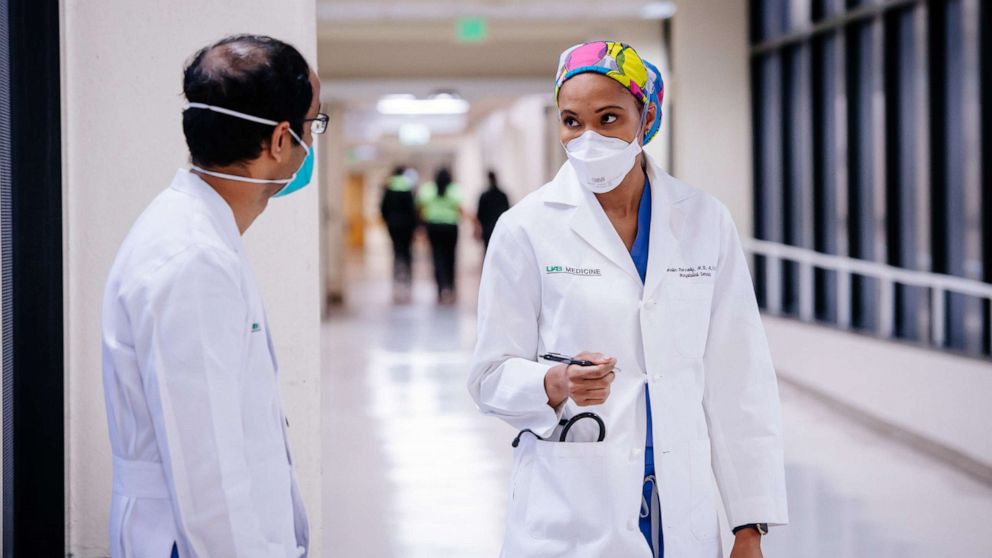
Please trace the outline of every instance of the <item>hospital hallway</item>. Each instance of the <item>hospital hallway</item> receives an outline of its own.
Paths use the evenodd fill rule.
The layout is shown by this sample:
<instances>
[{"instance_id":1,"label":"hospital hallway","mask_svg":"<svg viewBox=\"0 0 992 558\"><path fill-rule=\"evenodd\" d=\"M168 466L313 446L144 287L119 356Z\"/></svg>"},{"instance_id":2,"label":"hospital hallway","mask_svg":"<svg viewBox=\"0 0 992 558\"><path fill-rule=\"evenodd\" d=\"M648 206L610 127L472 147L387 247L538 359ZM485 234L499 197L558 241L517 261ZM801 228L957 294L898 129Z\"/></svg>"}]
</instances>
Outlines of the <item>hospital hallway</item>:
<instances>
[{"instance_id":1,"label":"hospital hallway","mask_svg":"<svg viewBox=\"0 0 992 558\"><path fill-rule=\"evenodd\" d=\"M475 301L481 254L470 235L462 235L458 305L436 307L426 245L417 246L414 303L397 307L391 303L388 240L381 229L369 229L364 256L350 256L347 273L348 297L323 326L323 431L324 521L327 555L349 558L477 558L498 556L506 508L513 430L502 422L479 414L465 389L475 332ZM992 514L992 488L854 421L802 391L783 383L781 389L786 437L787 470L791 526L775 529L763 544L766 558L864 558L992 557L992 540L986 527Z\"/></svg>"}]
</instances>

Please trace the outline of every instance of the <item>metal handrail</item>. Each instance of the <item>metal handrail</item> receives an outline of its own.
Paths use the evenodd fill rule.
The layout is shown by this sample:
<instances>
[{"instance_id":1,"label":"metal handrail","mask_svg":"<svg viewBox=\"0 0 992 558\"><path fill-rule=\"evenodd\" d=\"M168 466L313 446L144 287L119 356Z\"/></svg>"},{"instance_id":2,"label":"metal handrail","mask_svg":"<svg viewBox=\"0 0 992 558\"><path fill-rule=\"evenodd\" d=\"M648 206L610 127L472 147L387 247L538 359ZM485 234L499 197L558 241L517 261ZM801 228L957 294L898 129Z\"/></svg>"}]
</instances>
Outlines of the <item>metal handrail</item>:
<instances>
[{"instance_id":1,"label":"metal handrail","mask_svg":"<svg viewBox=\"0 0 992 558\"><path fill-rule=\"evenodd\" d=\"M742 244L747 252L765 257L769 310L773 313L781 313L781 287L779 274L772 272L779 261L792 261L799 264L799 302L800 318L806 321L813 321L813 268L838 272L838 299L844 301L850 298L852 273L880 280L880 333L888 337L892 337L894 325L894 284L928 288L931 295L931 343L942 348L946 342L945 321L945 293L950 292L992 300L992 285L980 281L930 272L909 270L881 263L861 260L845 256L826 254L809 249L756 239L743 239ZM844 327L850 327L850 312L847 304L839 304L838 309L838 323ZM992 303L989 319L992 324Z\"/></svg>"}]
</instances>

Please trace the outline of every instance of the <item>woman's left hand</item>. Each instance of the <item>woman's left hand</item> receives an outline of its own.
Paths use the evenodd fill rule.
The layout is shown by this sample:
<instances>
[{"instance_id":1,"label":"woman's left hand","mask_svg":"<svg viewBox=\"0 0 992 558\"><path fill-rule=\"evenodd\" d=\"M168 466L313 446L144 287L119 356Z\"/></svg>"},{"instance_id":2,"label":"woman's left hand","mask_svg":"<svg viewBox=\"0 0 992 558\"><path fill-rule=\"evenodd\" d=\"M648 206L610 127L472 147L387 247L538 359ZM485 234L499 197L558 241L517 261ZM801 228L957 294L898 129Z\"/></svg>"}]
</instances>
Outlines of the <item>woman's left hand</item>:
<instances>
[{"instance_id":1,"label":"woman's left hand","mask_svg":"<svg viewBox=\"0 0 992 558\"><path fill-rule=\"evenodd\" d=\"M729 558L764 558L760 548L761 540L761 534L753 529L745 529L738 532L735 538L735 542Z\"/></svg>"}]
</instances>

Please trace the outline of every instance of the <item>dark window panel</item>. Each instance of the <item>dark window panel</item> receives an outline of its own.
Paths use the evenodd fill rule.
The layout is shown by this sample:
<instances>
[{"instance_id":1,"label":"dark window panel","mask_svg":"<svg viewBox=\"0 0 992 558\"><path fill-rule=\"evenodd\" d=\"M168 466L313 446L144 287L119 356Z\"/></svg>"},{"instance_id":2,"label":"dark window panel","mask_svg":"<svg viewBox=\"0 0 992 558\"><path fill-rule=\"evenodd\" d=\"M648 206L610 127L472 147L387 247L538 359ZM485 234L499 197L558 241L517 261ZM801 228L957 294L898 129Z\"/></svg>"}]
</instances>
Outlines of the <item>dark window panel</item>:
<instances>
[{"instance_id":1,"label":"dark window panel","mask_svg":"<svg viewBox=\"0 0 992 558\"><path fill-rule=\"evenodd\" d=\"M873 29L871 22L853 24L846 32L849 168L848 178L849 206L849 253L852 257L867 260L875 260L875 197L874 154L873 81L878 70L874 63ZM852 278L852 324L855 328L873 331L877 326L878 285L877 280L854 274Z\"/></svg>"},{"instance_id":2,"label":"dark window panel","mask_svg":"<svg viewBox=\"0 0 992 558\"><path fill-rule=\"evenodd\" d=\"M756 43L780 36L788 30L788 6L789 0L752 0L751 7L751 33L752 41Z\"/></svg>"},{"instance_id":3,"label":"dark window panel","mask_svg":"<svg viewBox=\"0 0 992 558\"><path fill-rule=\"evenodd\" d=\"M819 21L827 18L833 14L833 0L812 0L811 13L811 17L813 21Z\"/></svg>"},{"instance_id":4,"label":"dark window panel","mask_svg":"<svg viewBox=\"0 0 992 558\"><path fill-rule=\"evenodd\" d=\"M775 53L757 58L754 67L755 94L753 98L755 117L755 180L754 187L755 234L758 239L782 242L781 222L783 211L781 203L783 142L782 131L782 84L781 57ZM763 258L756 258L755 267L759 284L757 288L759 300L763 307L767 307L767 280Z\"/></svg>"},{"instance_id":5,"label":"dark window panel","mask_svg":"<svg viewBox=\"0 0 992 558\"><path fill-rule=\"evenodd\" d=\"M753 227L752 234L755 239L763 239L762 221L763 217L763 187L764 176L761 160L764 149L762 143L762 120L764 116L763 86L761 61L761 57L752 57L750 63L752 125L751 129L753 152L752 184L753 200L752 207ZM764 258L755 254L751 268L757 301L759 308L766 308ZM754 0L752 4L752 18L755 14L756 6L760 6L760 1Z\"/></svg>"},{"instance_id":6,"label":"dark window panel","mask_svg":"<svg viewBox=\"0 0 992 558\"><path fill-rule=\"evenodd\" d=\"M783 109L784 166L783 203L783 241L790 245L805 248L812 248L811 184L811 123L809 61L809 46L801 45L785 49L783 63L784 82ZM785 262L783 270L783 311L788 314L798 315L800 310L800 291L799 265L795 262Z\"/></svg>"},{"instance_id":7,"label":"dark window panel","mask_svg":"<svg viewBox=\"0 0 992 558\"><path fill-rule=\"evenodd\" d=\"M982 121L982 212L983 220L982 227L984 280L992 284L992 2L983 1L980 7L980 27L981 93ZM992 355L992 347L990 341L992 326L990 322L990 302L986 300L984 311L984 352Z\"/></svg>"},{"instance_id":8,"label":"dark window panel","mask_svg":"<svg viewBox=\"0 0 992 558\"><path fill-rule=\"evenodd\" d=\"M939 159L941 164L933 166L932 189L934 217L934 269L938 272L962 277L966 277L968 223L966 201L966 118L964 102L966 85L964 19L963 3L959 0L931 2L931 15L932 49L931 53L933 112L931 116L935 132L933 137L934 159ZM967 313L976 302L966 295L947 293L945 322L946 346L963 351L969 350L969 333L967 325Z\"/></svg>"},{"instance_id":9,"label":"dark window panel","mask_svg":"<svg viewBox=\"0 0 992 558\"><path fill-rule=\"evenodd\" d=\"M914 34L914 10L910 8L890 12L885 18L885 65L886 123L886 178L888 264L908 269L918 269L918 245L916 231L922 225L916 222L917 210L917 142L921 140L916 136L918 99L916 93L915 78L923 69L917 66L915 54L916 38ZM896 284L894 332L897 337L913 340L923 340L920 324L920 313L926 303L927 289Z\"/></svg>"},{"instance_id":10,"label":"dark window panel","mask_svg":"<svg viewBox=\"0 0 992 558\"><path fill-rule=\"evenodd\" d=\"M811 49L811 74L813 163L813 219L814 227L813 246L816 251L828 254L838 254L838 216L839 165L836 147L838 143L838 111L836 101L840 87L838 57L841 39L836 33L813 38ZM816 268L814 314L819 321L837 322L837 279L836 272Z\"/></svg>"},{"instance_id":11,"label":"dark window panel","mask_svg":"<svg viewBox=\"0 0 992 558\"><path fill-rule=\"evenodd\" d=\"M783 52L782 71L783 75L782 84L782 163L783 167L782 174L782 240L785 244L796 245L797 238L795 232L801 221L801 215L795 211L797 204L795 189L798 175L800 171L798 162L799 156L798 147L795 143L797 128L796 116L800 102L798 89L800 77L798 48L788 47ZM797 263L790 261L782 261L782 310L784 314L798 316L798 282L799 276Z\"/></svg>"},{"instance_id":12,"label":"dark window panel","mask_svg":"<svg viewBox=\"0 0 992 558\"><path fill-rule=\"evenodd\" d=\"M762 39L761 19L760 19L763 7L763 0L750 0L748 7L749 27L749 39L752 44L757 44Z\"/></svg>"}]
</instances>

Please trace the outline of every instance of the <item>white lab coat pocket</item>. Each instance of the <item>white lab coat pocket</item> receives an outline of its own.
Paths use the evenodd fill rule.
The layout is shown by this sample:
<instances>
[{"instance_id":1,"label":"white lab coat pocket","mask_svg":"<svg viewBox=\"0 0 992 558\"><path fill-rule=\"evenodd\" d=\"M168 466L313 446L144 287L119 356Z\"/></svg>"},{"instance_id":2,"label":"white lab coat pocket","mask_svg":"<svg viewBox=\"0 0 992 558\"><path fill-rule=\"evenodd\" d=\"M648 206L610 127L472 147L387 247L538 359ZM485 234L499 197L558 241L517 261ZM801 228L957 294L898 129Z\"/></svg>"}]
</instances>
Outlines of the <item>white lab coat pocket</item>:
<instances>
[{"instance_id":1,"label":"white lab coat pocket","mask_svg":"<svg viewBox=\"0 0 992 558\"><path fill-rule=\"evenodd\" d=\"M534 442L533 456L528 473L529 487L524 514L524 519L527 531L535 539L566 541L572 544L588 543L608 535L612 525L611 511L613 507L613 496L610 492L606 476L606 442L579 443L538 441Z\"/></svg>"},{"instance_id":2,"label":"white lab coat pocket","mask_svg":"<svg viewBox=\"0 0 992 558\"><path fill-rule=\"evenodd\" d=\"M713 285L709 282L676 282L668 284L665 288L666 302L670 311L669 316L674 331L675 347L678 353L687 358L699 358L703 356L707 338Z\"/></svg>"},{"instance_id":3,"label":"white lab coat pocket","mask_svg":"<svg viewBox=\"0 0 992 558\"><path fill-rule=\"evenodd\" d=\"M274 544L277 540L295 547L295 537L293 521L293 505L291 497L291 472L283 447L276 447L268 456L262 455L252 458L249 464L252 476L252 498L260 515L262 533L266 539ZM288 549L280 546L282 555L288 555Z\"/></svg>"},{"instance_id":4,"label":"white lab coat pocket","mask_svg":"<svg viewBox=\"0 0 992 558\"><path fill-rule=\"evenodd\" d=\"M700 541L712 540L719 536L719 522L715 498L712 467L711 462L711 448L709 440L694 440L690 445L691 489L692 507L690 515L690 527L693 534Z\"/></svg>"}]
</instances>

